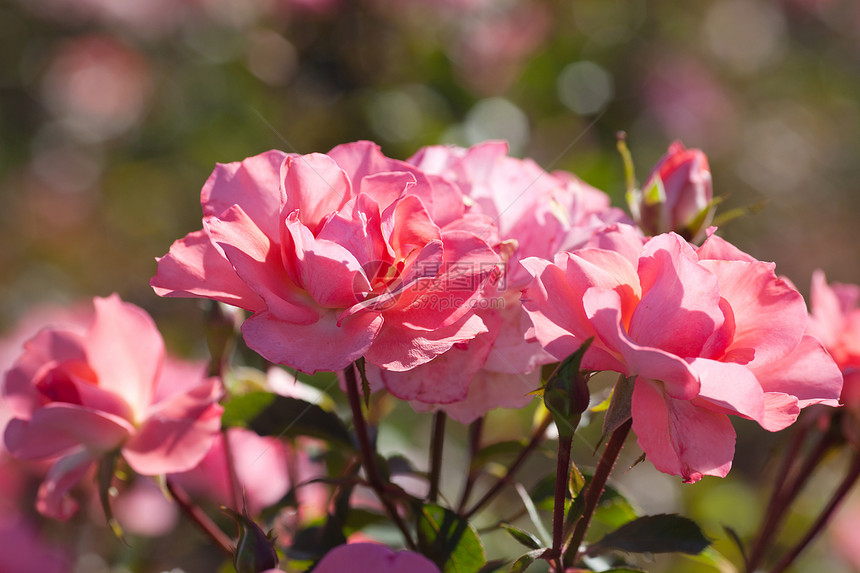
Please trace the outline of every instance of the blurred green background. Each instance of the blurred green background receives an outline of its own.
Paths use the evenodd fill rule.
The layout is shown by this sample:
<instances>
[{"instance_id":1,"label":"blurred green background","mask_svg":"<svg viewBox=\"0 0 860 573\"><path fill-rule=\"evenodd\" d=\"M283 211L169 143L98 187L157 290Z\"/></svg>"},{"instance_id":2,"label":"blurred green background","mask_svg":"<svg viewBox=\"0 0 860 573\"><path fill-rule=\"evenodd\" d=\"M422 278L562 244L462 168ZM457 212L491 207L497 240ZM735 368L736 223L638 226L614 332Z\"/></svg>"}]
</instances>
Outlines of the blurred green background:
<instances>
[{"instance_id":1,"label":"blurred green background","mask_svg":"<svg viewBox=\"0 0 860 573\"><path fill-rule=\"evenodd\" d=\"M859 282L857 229L860 134L860 4L854 0L723 0L688 3L634 0L168 0L7 0L0 8L0 328L7 328L37 303L78 301L115 292L152 312L174 349L188 354L201 351L201 317L197 301L157 298L147 284L156 262L174 240L200 227L199 190L216 162L235 161L271 148L307 154L360 138L377 141L389 157L406 158L423 145L443 143L466 145L493 138L508 139L513 155L532 157L548 170L569 169L622 203L623 171L615 147L616 131L626 130L640 181L675 138L705 151L711 163L716 194L726 196L722 210L765 203L764 208L723 228L721 234L758 258L771 261L806 294L812 269L823 268L831 281ZM752 425L742 424L734 479L685 486L648 468L648 487L633 487L659 510L680 510L703 521L718 536L721 521L750 534L770 475L762 470L777 441ZM852 571L822 540L804 561L811 571ZM811 493L810 512L819 500Z\"/></svg>"}]
</instances>

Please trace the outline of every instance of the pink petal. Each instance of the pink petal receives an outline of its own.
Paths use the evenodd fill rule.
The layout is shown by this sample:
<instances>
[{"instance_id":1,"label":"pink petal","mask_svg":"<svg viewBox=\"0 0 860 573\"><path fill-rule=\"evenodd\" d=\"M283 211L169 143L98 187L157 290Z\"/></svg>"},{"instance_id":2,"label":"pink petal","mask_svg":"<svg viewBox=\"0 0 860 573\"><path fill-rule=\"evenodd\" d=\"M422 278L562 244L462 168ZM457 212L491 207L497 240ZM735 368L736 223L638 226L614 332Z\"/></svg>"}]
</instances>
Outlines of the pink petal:
<instances>
[{"instance_id":1,"label":"pink petal","mask_svg":"<svg viewBox=\"0 0 860 573\"><path fill-rule=\"evenodd\" d=\"M772 432L778 431L786 428L794 423L797 419L801 409L799 405L796 397L787 394L776 392L767 392L764 394L765 404L765 408L764 419L760 421L760 425L765 429Z\"/></svg>"},{"instance_id":2,"label":"pink petal","mask_svg":"<svg viewBox=\"0 0 860 573\"><path fill-rule=\"evenodd\" d=\"M472 378L466 398L460 401L449 404L444 404L434 409L443 411L453 419L463 424L468 424L495 408L506 408L519 409L528 405L535 397L529 394L540 387L540 369L527 374L514 374L494 372L482 369ZM413 407L420 411L420 407L415 408L420 403L412 402Z\"/></svg>"},{"instance_id":3,"label":"pink petal","mask_svg":"<svg viewBox=\"0 0 860 573\"><path fill-rule=\"evenodd\" d=\"M727 415L696 407L692 402L672 399L662 391L659 384L638 378L634 387L632 407L633 427L639 446L657 469L665 473L681 476L688 484L697 481L705 475L724 477L730 470L734 453L735 433Z\"/></svg>"},{"instance_id":4,"label":"pink petal","mask_svg":"<svg viewBox=\"0 0 860 573\"><path fill-rule=\"evenodd\" d=\"M400 199L407 192L415 186L416 182L416 177L412 173L402 172L382 172L367 176L362 180L361 193L373 199L382 211Z\"/></svg>"},{"instance_id":5,"label":"pink petal","mask_svg":"<svg viewBox=\"0 0 860 573\"><path fill-rule=\"evenodd\" d=\"M135 429L125 420L112 415L75 405L59 403L50 403L35 411L29 420L12 419L6 427L4 438L6 447L12 455L21 459L31 460L48 458L63 454L79 446L83 446L92 453L103 453L118 448Z\"/></svg>"},{"instance_id":6,"label":"pink petal","mask_svg":"<svg viewBox=\"0 0 860 573\"><path fill-rule=\"evenodd\" d=\"M663 382L669 395L682 400L692 399L698 394L700 387L699 379L687 363L680 358L661 349L643 346L635 343L623 329L621 311L621 299L616 291L598 287L592 287L586 291L583 300L585 312L599 339L609 350L622 357L625 366L624 375L636 375L646 379Z\"/></svg>"},{"instance_id":7,"label":"pink petal","mask_svg":"<svg viewBox=\"0 0 860 573\"><path fill-rule=\"evenodd\" d=\"M259 296L242 281L224 255L211 241L205 231L201 230L189 234L185 237L173 243L167 255L156 259L158 264L157 273L150 280L150 285L159 296L170 297L197 297L213 299L255 312L264 306Z\"/></svg>"},{"instance_id":8,"label":"pink petal","mask_svg":"<svg viewBox=\"0 0 860 573\"><path fill-rule=\"evenodd\" d=\"M122 301L115 294L107 298L94 299L95 315L87 333L86 348L89 364L97 375L99 387L122 397L139 416L151 402L155 384L165 353L163 340L151 317L137 306Z\"/></svg>"},{"instance_id":9,"label":"pink petal","mask_svg":"<svg viewBox=\"0 0 860 573\"><path fill-rule=\"evenodd\" d=\"M64 330L44 329L24 344L24 352L6 374L2 389L3 402L13 417L29 419L34 411L42 405L42 398L34 384L45 370L47 365L54 365L60 362L84 363L86 359L84 347L85 339L84 333Z\"/></svg>"},{"instance_id":10,"label":"pink petal","mask_svg":"<svg viewBox=\"0 0 860 573\"><path fill-rule=\"evenodd\" d=\"M846 319L845 312L836 293L827 283L823 271L817 270L813 272L810 294L811 312L808 328L808 333L816 337L828 348L836 347L846 325Z\"/></svg>"},{"instance_id":11,"label":"pink petal","mask_svg":"<svg viewBox=\"0 0 860 573\"><path fill-rule=\"evenodd\" d=\"M590 337L593 331L581 308L581 293L577 293L567 281L564 268L553 264L549 261L532 257L519 262L535 279L523 292L521 302L533 324L536 338L543 348L561 361L576 350L583 341ZM566 265L566 259L561 263Z\"/></svg>"},{"instance_id":12,"label":"pink petal","mask_svg":"<svg viewBox=\"0 0 860 573\"><path fill-rule=\"evenodd\" d=\"M696 250L699 261L708 260L736 261L753 262L758 262L755 258L742 251L727 241L712 233L717 229L715 228L709 230L708 237L702 245Z\"/></svg>"},{"instance_id":13,"label":"pink petal","mask_svg":"<svg viewBox=\"0 0 860 573\"><path fill-rule=\"evenodd\" d=\"M783 393L796 397L801 408L814 404L839 405L839 399L842 388L842 374L836 364L817 339L808 335L804 335L797 347L782 359L759 366L748 365L755 374L765 392L776 392Z\"/></svg>"},{"instance_id":14,"label":"pink petal","mask_svg":"<svg viewBox=\"0 0 860 573\"><path fill-rule=\"evenodd\" d=\"M342 573L346 572L355 573L439 573L439 569L427 558L419 554L407 551L400 551L396 553L387 547L373 543L355 543L336 547L323 557L314 569L314 573Z\"/></svg>"},{"instance_id":15,"label":"pink petal","mask_svg":"<svg viewBox=\"0 0 860 573\"><path fill-rule=\"evenodd\" d=\"M249 347L264 356L267 360L292 367L306 373L313 373L317 371L336 371L342 369L366 353L382 326L383 320L377 313L363 313L345 318L338 323L338 311L330 310L322 313L316 321L309 324L295 324L286 322L269 312L261 312L246 320L242 327L243 336Z\"/></svg>"},{"instance_id":16,"label":"pink petal","mask_svg":"<svg viewBox=\"0 0 860 573\"><path fill-rule=\"evenodd\" d=\"M371 347L367 351L365 355L366 360L385 369L398 372L405 371L427 362L449 350L455 344L465 342L488 330L480 318L476 315L472 314L449 326L430 331L416 330L408 324L386 319L385 325L379 332Z\"/></svg>"},{"instance_id":17,"label":"pink petal","mask_svg":"<svg viewBox=\"0 0 860 573\"><path fill-rule=\"evenodd\" d=\"M383 382L388 390L398 398L434 404L446 404L463 400L467 397L471 381L484 364L492 346L494 336L488 332L477 336L468 342L454 346L432 360L407 371L397 372L383 370L381 374Z\"/></svg>"},{"instance_id":18,"label":"pink petal","mask_svg":"<svg viewBox=\"0 0 860 573\"><path fill-rule=\"evenodd\" d=\"M209 231L213 241L217 242L222 248L239 276L258 293L265 303L267 311L292 322L307 324L316 319L317 312L308 305L312 303L306 295L302 300L302 295L285 271L279 250L239 206L234 206L223 213L220 219L210 221Z\"/></svg>"},{"instance_id":19,"label":"pink petal","mask_svg":"<svg viewBox=\"0 0 860 573\"><path fill-rule=\"evenodd\" d=\"M78 504L69 494L70 490L82 480L95 461L91 454L86 451L81 451L62 458L55 463L48 472L37 493L36 507L39 512L45 516L64 521L68 519L76 512Z\"/></svg>"},{"instance_id":20,"label":"pink petal","mask_svg":"<svg viewBox=\"0 0 860 573\"><path fill-rule=\"evenodd\" d=\"M220 380L209 378L186 393L175 395L154 405L150 410L149 416L135 434L122 448L123 457L135 471L143 475L154 475L188 470L196 465L208 451L220 429L222 408L217 402L222 393Z\"/></svg>"},{"instance_id":21,"label":"pink petal","mask_svg":"<svg viewBox=\"0 0 860 573\"><path fill-rule=\"evenodd\" d=\"M295 243L297 256L294 263L300 284L305 288L316 304L324 308L343 308L352 306L369 290L370 286L358 260L345 248L338 243L322 239L312 239L301 244ZM289 226L301 225L297 222L288 222Z\"/></svg>"},{"instance_id":22,"label":"pink petal","mask_svg":"<svg viewBox=\"0 0 860 573\"><path fill-rule=\"evenodd\" d=\"M689 363L698 376L701 383L699 396L693 400L697 405L727 414L737 414L756 421L762 424L765 416L765 397L759 382L750 370L741 364L725 363L698 357Z\"/></svg>"},{"instance_id":23,"label":"pink petal","mask_svg":"<svg viewBox=\"0 0 860 573\"><path fill-rule=\"evenodd\" d=\"M682 238L674 234L656 236L646 244L640 258L638 271L642 289L642 298L632 315L628 329L631 339L643 346L655 347L684 358L700 356L703 348L710 337L723 324L723 312L719 309L720 291L716 277L698 264L692 249Z\"/></svg>"},{"instance_id":24,"label":"pink petal","mask_svg":"<svg viewBox=\"0 0 860 573\"><path fill-rule=\"evenodd\" d=\"M421 248L428 243L442 238L440 230L431 219L429 214L420 200L414 196L406 196L395 204L391 217L393 223L389 241L397 254L398 258L405 258L412 250Z\"/></svg>"},{"instance_id":25,"label":"pink petal","mask_svg":"<svg viewBox=\"0 0 860 573\"><path fill-rule=\"evenodd\" d=\"M263 232L273 239L278 236L278 216L282 201L280 186L281 180L280 176L281 166L286 158L296 156L281 151L271 150L244 160L227 164L218 164L204 185L201 194L201 201L205 217L218 217L226 210L234 205L239 205L253 220L258 222Z\"/></svg>"},{"instance_id":26,"label":"pink petal","mask_svg":"<svg viewBox=\"0 0 860 573\"><path fill-rule=\"evenodd\" d=\"M281 214L282 219L295 210L299 210L299 219L316 234L325 216L335 211L346 203L352 195L352 186L346 173L338 166L333 158L323 154L314 153L297 157L288 157L282 167L283 189L286 199Z\"/></svg>"},{"instance_id":27,"label":"pink petal","mask_svg":"<svg viewBox=\"0 0 860 573\"><path fill-rule=\"evenodd\" d=\"M735 332L732 344L726 349L726 360L733 360L732 354L736 352L748 353L750 348L754 350L754 358L747 364L751 368L777 361L792 351L799 343L807 322L806 306L800 294L793 288L774 274L773 263L707 260L699 263L715 274L719 281L720 295L731 305L735 323Z\"/></svg>"}]
</instances>

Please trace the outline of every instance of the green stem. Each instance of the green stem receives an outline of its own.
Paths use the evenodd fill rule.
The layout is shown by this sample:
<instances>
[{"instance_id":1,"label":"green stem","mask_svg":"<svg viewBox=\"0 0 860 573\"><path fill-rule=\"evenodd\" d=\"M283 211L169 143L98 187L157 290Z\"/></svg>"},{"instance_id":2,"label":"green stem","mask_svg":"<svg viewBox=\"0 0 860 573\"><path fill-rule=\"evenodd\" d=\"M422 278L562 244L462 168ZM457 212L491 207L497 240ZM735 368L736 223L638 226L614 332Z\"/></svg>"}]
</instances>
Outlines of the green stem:
<instances>
[{"instance_id":1,"label":"green stem","mask_svg":"<svg viewBox=\"0 0 860 573\"><path fill-rule=\"evenodd\" d=\"M553 515L552 548L547 558L555 564L556 571L563 572L562 559L562 549L564 534L565 508L565 502L567 494L571 459L572 435L568 437L559 436L554 498Z\"/></svg>"},{"instance_id":2,"label":"green stem","mask_svg":"<svg viewBox=\"0 0 860 573\"><path fill-rule=\"evenodd\" d=\"M371 443L367 425L362 410L359 383L355 374L355 366L351 364L344 371L346 380L347 394L353 418L353 423L359 447L362 464L367 475L368 482L385 508L389 517L401 532L408 547L413 550L417 549L408 528L399 513L396 507L387 495L386 487L377 468L375 458L376 452Z\"/></svg>"},{"instance_id":3,"label":"green stem","mask_svg":"<svg viewBox=\"0 0 860 573\"><path fill-rule=\"evenodd\" d=\"M781 573L786 570L812 541L825 527L835 511L856 482L860 476L860 453L855 453L849 470L833 495L830 501L802 539L785 554L771 571L771 573Z\"/></svg>"},{"instance_id":4,"label":"green stem","mask_svg":"<svg viewBox=\"0 0 860 573\"><path fill-rule=\"evenodd\" d=\"M474 486L477 475L474 467L474 462L481 446L481 439L483 428L484 418L480 417L470 424L469 433L469 460L468 473L457 509L458 514L463 514Z\"/></svg>"},{"instance_id":5,"label":"green stem","mask_svg":"<svg viewBox=\"0 0 860 573\"><path fill-rule=\"evenodd\" d=\"M531 436L530 440L517 457L507 469L505 474L495 482L479 500L463 515L464 519L468 519L496 496L501 490L506 485L511 481L516 473L524 462L543 440L546 431L552 421L552 416L547 413L538 427Z\"/></svg>"},{"instance_id":6,"label":"green stem","mask_svg":"<svg viewBox=\"0 0 860 573\"><path fill-rule=\"evenodd\" d=\"M628 419L612 433L592 478L581 495L585 495L583 513L576 523L571 540L564 554L572 553L573 557L570 563L576 563L580 555L579 548L583 541L594 513L605 488L608 478L617 460L632 425L632 419Z\"/></svg>"},{"instance_id":7,"label":"green stem","mask_svg":"<svg viewBox=\"0 0 860 573\"><path fill-rule=\"evenodd\" d=\"M234 550L232 541L198 506L194 505L186 492L178 485L168 478L165 482L167 490L185 515L207 536L214 541L216 545L224 551L229 556L233 556Z\"/></svg>"},{"instance_id":8,"label":"green stem","mask_svg":"<svg viewBox=\"0 0 860 573\"><path fill-rule=\"evenodd\" d=\"M430 470L429 474L430 486L427 500L434 504L438 499L442 460L445 428L447 417L444 412L439 411L434 414L433 421L433 427L430 445Z\"/></svg>"}]
</instances>

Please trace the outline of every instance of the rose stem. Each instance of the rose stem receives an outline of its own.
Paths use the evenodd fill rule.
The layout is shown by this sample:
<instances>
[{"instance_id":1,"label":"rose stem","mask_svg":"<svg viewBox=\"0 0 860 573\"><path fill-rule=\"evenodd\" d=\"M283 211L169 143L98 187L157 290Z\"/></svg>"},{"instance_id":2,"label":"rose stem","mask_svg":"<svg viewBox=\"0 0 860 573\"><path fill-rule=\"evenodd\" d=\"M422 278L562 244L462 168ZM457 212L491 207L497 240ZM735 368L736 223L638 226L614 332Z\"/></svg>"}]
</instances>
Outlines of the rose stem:
<instances>
[{"instance_id":1,"label":"rose stem","mask_svg":"<svg viewBox=\"0 0 860 573\"><path fill-rule=\"evenodd\" d=\"M355 365L351 364L344 369L348 399L352 413L354 427L359 445L361 460L366 473L369 484L376 493L390 518L403 535L407 546L411 549L417 549L408 528L392 502L387 495L385 485L382 480L375 462L375 452L370 440L366 423L363 415L358 381L355 374Z\"/></svg>"},{"instance_id":2,"label":"rose stem","mask_svg":"<svg viewBox=\"0 0 860 573\"><path fill-rule=\"evenodd\" d=\"M429 476L430 484L428 496L428 501L433 502L437 502L439 491L439 485L441 474L441 470L445 428L447 416L444 412L439 411L434 414L430 446L430 472Z\"/></svg>"}]
</instances>

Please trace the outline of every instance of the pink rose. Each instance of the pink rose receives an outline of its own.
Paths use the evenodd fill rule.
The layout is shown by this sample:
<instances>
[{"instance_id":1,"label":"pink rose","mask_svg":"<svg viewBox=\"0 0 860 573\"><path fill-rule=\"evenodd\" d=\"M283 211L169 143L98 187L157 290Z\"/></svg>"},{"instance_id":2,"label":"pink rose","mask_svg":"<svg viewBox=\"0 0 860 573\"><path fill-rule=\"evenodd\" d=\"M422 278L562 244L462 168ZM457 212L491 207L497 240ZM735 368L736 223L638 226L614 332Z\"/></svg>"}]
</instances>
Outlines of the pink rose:
<instances>
[{"instance_id":1,"label":"pink rose","mask_svg":"<svg viewBox=\"0 0 860 573\"><path fill-rule=\"evenodd\" d=\"M167 255L158 260L158 271L151 283L158 295L206 297L235 305L255 313L241 327L247 345L269 360L307 372L342 369L361 356L382 368L399 371L411 369L488 329L469 307L484 286L497 272L498 257L488 245L496 235L490 219L466 216L462 192L441 177L429 176L411 165L385 157L373 143L359 142L336 147L327 154L290 155L274 150L239 162L218 166L202 189L203 228L174 243Z\"/></svg>"},{"instance_id":2,"label":"pink rose","mask_svg":"<svg viewBox=\"0 0 860 573\"><path fill-rule=\"evenodd\" d=\"M843 377L819 341L804 333L808 321L803 297L789 284L775 276L773 264L758 261L713 235L697 250L675 233L656 236L642 246L638 257L631 257L630 241L623 253L594 247L557 255L554 263L534 257L521 263L536 279L523 295L523 304L533 320L538 341L559 359L566 357L588 338L595 337L583 360L584 369L609 370L636 377L632 400L633 429L644 452L658 469L693 482L705 475L725 476L732 465L735 435L727 413L755 420L766 429L774 432L793 423L802 407L818 403L837 405Z\"/></svg>"},{"instance_id":3,"label":"pink rose","mask_svg":"<svg viewBox=\"0 0 860 573\"><path fill-rule=\"evenodd\" d=\"M495 407L522 407L531 400L530 392L540 385L538 365L555 361L535 340L527 340L525 334L531 325L519 302L520 292L532 279L518 261L527 256L550 257L563 248L577 248L608 223L626 218L620 210L610 208L609 197L566 172L547 173L533 161L509 157L505 142L486 142L467 149L442 146L425 147L408 160L426 173L438 174L457 185L470 200L468 214L488 216L497 223L500 243L496 246L504 262L504 274L500 281L488 286L474 306L488 330L466 343L457 345L427 364L406 372L381 372L381 379L389 391L401 398L411 400L417 410L440 409L462 422L468 423Z\"/></svg>"},{"instance_id":4,"label":"pink rose","mask_svg":"<svg viewBox=\"0 0 860 573\"><path fill-rule=\"evenodd\" d=\"M321 559L314 569L314 573L342 573L348 571L352 573L439 573L439 569L432 561L420 554L405 550L396 552L383 545L372 543L355 543L337 546Z\"/></svg>"},{"instance_id":5,"label":"pink rose","mask_svg":"<svg viewBox=\"0 0 860 573\"><path fill-rule=\"evenodd\" d=\"M840 401L853 409L860 409L860 305L860 288L856 285L836 283L828 285L823 271L818 270L813 273L810 297L811 309L808 332L820 340L836 362L845 377Z\"/></svg>"},{"instance_id":6,"label":"pink rose","mask_svg":"<svg viewBox=\"0 0 860 573\"><path fill-rule=\"evenodd\" d=\"M202 368L193 368L166 360L162 338L152 320L143 310L113 296L94 299L95 314L88 328L45 329L25 344L23 353L5 378L1 391L13 418L5 429L5 445L12 455L25 460L57 459L39 490L36 507L44 514L61 519L69 518L77 506L66 494L102 456L118 450L134 471L146 476L190 469L205 455L219 429L221 409L217 402L221 394L221 383L215 378L204 379Z\"/></svg>"},{"instance_id":7,"label":"pink rose","mask_svg":"<svg viewBox=\"0 0 860 573\"><path fill-rule=\"evenodd\" d=\"M691 240L704 231L710 224L713 214L712 204L713 196L712 179L707 158L700 149L687 149L681 142L677 141L670 146L668 151L653 168L641 190L637 190L629 200L630 207L644 231L650 235L674 231Z\"/></svg>"}]
</instances>

